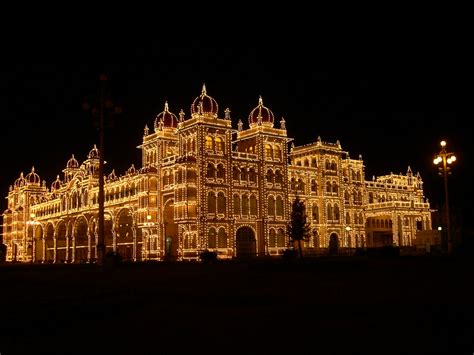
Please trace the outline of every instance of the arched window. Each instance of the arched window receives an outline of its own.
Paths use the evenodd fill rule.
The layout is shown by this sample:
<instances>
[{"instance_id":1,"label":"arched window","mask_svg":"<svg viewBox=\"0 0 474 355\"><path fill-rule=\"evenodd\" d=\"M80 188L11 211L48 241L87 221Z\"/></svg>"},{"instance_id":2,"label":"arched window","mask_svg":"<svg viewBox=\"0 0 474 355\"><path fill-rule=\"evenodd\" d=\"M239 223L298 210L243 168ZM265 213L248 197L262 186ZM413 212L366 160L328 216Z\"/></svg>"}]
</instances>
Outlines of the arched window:
<instances>
[{"instance_id":1,"label":"arched window","mask_svg":"<svg viewBox=\"0 0 474 355\"><path fill-rule=\"evenodd\" d=\"M340 213L338 205L335 205L334 208L334 220L339 221L340 219Z\"/></svg>"},{"instance_id":2,"label":"arched window","mask_svg":"<svg viewBox=\"0 0 474 355\"><path fill-rule=\"evenodd\" d=\"M271 216L275 216L275 198L273 196L269 196L268 199L268 215Z\"/></svg>"},{"instance_id":3,"label":"arched window","mask_svg":"<svg viewBox=\"0 0 474 355\"><path fill-rule=\"evenodd\" d=\"M300 191L304 191L305 185L302 179L298 179L298 190Z\"/></svg>"},{"instance_id":4,"label":"arched window","mask_svg":"<svg viewBox=\"0 0 474 355\"><path fill-rule=\"evenodd\" d=\"M279 171L281 170L276 170L275 175L275 183L279 183L280 185L283 181L283 177L281 172Z\"/></svg>"},{"instance_id":5,"label":"arched window","mask_svg":"<svg viewBox=\"0 0 474 355\"><path fill-rule=\"evenodd\" d=\"M221 227L218 232L217 240L218 240L217 244L218 248L227 248L227 236L224 228L222 227Z\"/></svg>"},{"instance_id":6,"label":"arched window","mask_svg":"<svg viewBox=\"0 0 474 355\"><path fill-rule=\"evenodd\" d=\"M243 181L247 181L248 179L248 173L246 168L244 167L242 168L241 169L241 180Z\"/></svg>"},{"instance_id":7,"label":"arched window","mask_svg":"<svg viewBox=\"0 0 474 355\"><path fill-rule=\"evenodd\" d=\"M233 197L234 203L234 214L236 215L240 215L240 196L238 194L234 194L234 199Z\"/></svg>"},{"instance_id":8,"label":"arched window","mask_svg":"<svg viewBox=\"0 0 474 355\"><path fill-rule=\"evenodd\" d=\"M238 180L236 181L240 180L240 172L239 168L234 166L233 169L233 180Z\"/></svg>"},{"instance_id":9,"label":"arched window","mask_svg":"<svg viewBox=\"0 0 474 355\"><path fill-rule=\"evenodd\" d=\"M317 167L317 162L316 158L313 157L311 160L311 166L313 167Z\"/></svg>"},{"instance_id":10,"label":"arched window","mask_svg":"<svg viewBox=\"0 0 474 355\"><path fill-rule=\"evenodd\" d=\"M279 146L275 145L273 151L273 155L275 160L276 159L281 160L281 150Z\"/></svg>"},{"instance_id":11,"label":"arched window","mask_svg":"<svg viewBox=\"0 0 474 355\"><path fill-rule=\"evenodd\" d=\"M257 200L255 196L255 195L252 194L250 197L250 214L254 216L258 215L257 214Z\"/></svg>"},{"instance_id":12,"label":"arched window","mask_svg":"<svg viewBox=\"0 0 474 355\"><path fill-rule=\"evenodd\" d=\"M266 144L265 147L265 155L267 159L272 159L273 157L273 153L272 148L270 144Z\"/></svg>"},{"instance_id":13,"label":"arched window","mask_svg":"<svg viewBox=\"0 0 474 355\"><path fill-rule=\"evenodd\" d=\"M208 192L208 213L216 213L216 197L214 193L215 192Z\"/></svg>"},{"instance_id":14,"label":"arched window","mask_svg":"<svg viewBox=\"0 0 474 355\"><path fill-rule=\"evenodd\" d=\"M222 152L223 150L223 142L221 138L220 137L216 137L215 142L215 147L216 151Z\"/></svg>"},{"instance_id":15,"label":"arched window","mask_svg":"<svg viewBox=\"0 0 474 355\"><path fill-rule=\"evenodd\" d=\"M329 220L333 220L333 212L331 204L328 204L327 207L327 219Z\"/></svg>"},{"instance_id":16,"label":"arched window","mask_svg":"<svg viewBox=\"0 0 474 355\"><path fill-rule=\"evenodd\" d=\"M359 224L363 224L363 216L362 211L359 215ZM391 225L390 226L391 228Z\"/></svg>"},{"instance_id":17,"label":"arched window","mask_svg":"<svg viewBox=\"0 0 474 355\"><path fill-rule=\"evenodd\" d=\"M254 182L255 184L256 180L256 173L254 168L252 166L249 170L249 180L250 182Z\"/></svg>"},{"instance_id":18,"label":"arched window","mask_svg":"<svg viewBox=\"0 0 474 355\"><path fill-rule=\"evenodd\" d=\"M374 197L372 192L370 192L369 195L369 203L373 203L374 201Z\"/></svg>"},{"instance_id":19,"label":"arched window","mask_svg":"<svg viewBox=\"0 0 474 355\"><path fill-rule=\"evenodd\" d=\"M312 179L311 182L311 192L317 192L317 185L316 180Z\"/></svg>"},{"instance_id":20,"label":"arched window","mask_svg":"<svg viewBox=\"0 0 474 355\"><path fill-rule=\"evenodd\" d=\"M295 178L291 178L290 185L291 190L296 190L297 187L296 180Z\"/></svg>"},{"instance_id":21,"label":"arched window","mask_svg":"<svg viewBox=\"0 0 474 355\"><path fill-rule=\"evenodd\" d=\"M331 184L330 180L329 182L328 180L326 183L326 192L329 193L332 191Z\"/></svg>"},{"instance_id":22,"label":"arched window","mask_svg":"<svg viewBox=\"0 0 474 355\"><path fill-rule=\"evenodd\" d=\"M207 168L207 173L206 177L209 178L215 178L216 169L215 168L213 164L212 163L208 163Z\"/></svg>"},{"instance_id":23,"label":"arched window","mask_svg":"<svg viewBox=\"0 0 474 355\"><path fill-rule=\"evenodd\" d=\"M350 214L348 211L346 214L346 224L350 224L351 223Z\"/></svg>"},{"instance_id":24,"label":"arched window","mask_svg":"<svg viewBox=\"0 0 474 355\"><path fill-rule=\"evenodd\" d=\"M225 214L226 210L226 200L225 196L223 192L219 192L217 198L217 212L220 214Z\"/></svg>"},{"instance_id":25,"label":"arched window","mask_svg":"<svg viewBox=\"0 0 474 355\"><path fill-rule=\"evenodd\" d=\"M276 201L276 215L279 216L283 216L283 200L281 196L277 196Z\"/></svg>"},{"instance_id":26,"label":"arched window","mask_svg":"<svg viewBox=\"0 0 474 355\"><path fill-rule=\"evenodd\" d=\"M213 150L213 138L209 136L206 136L206 140L205 147L206 150Z\"/></svg>"},{"instance_id":27,"label":"arched window","mask_svg":"<svg viewBox=\"0 0 474 355\"><path fill-rule=\"evenodd\" d=\"M248 216L249 214L249 199L247 194L244 194L242 197L242 215Z\"/></svg>"},{"instance_id":28,"label":"arched window","mask_svg":"<svg viewBox=\"0 0 474 355\"><path fill-rule=\"evenodd\" d=\"M209 229L208 234L208 247L212 249L216 248L216 229L212 227L212 228Z\"/></svg>"},{"instance_id":29,"label":"arched window","mask_svg":"<svg viewBox=\"0 0 474 355\"><path fill-rule=\"evenodd\" d=\"M361 204L362 204L362 194L360 190L358 193L358 203Z\"/></svg>"},{"instance_id":30,"label":"arched window","mask_svg":"<svg viewBox=\"0 0 474 355\"><path fill-rule=\"evenodd\" d=\"M304 159L304 165L305 167L309 167L309 160L308 159Z\"/></svg>"},{"instance_id":31,"label":"arched window","mask_svg":"<svg viewBox=\"0 0 474 355\"><path fill-rule=\"evenodd\" d=\"M357 181L361 181L361 174L359 170L357 173Z\"/></svg>"},{"instance_id":32,"label":"arched window","mask_svg":"<svg viewBox=\"0 0 474 355\"><path fill-rule=\"evenodd\" d=\"M350 195L348 191L346 190L344 193L344 200L346 204L349 204L350 202Z\"/></svg>"},{"instance_id":33,"label":"arched window","mask_svg":"<svg viewBox=\"0 0 474 355\"><path fill-rule=\"evenodd\" d=\"M312 215L313 223L319 224L319 208L317 204L315 203L313 203L312 208Z\"/></svg>"},{"instance_id":34,"label":"arched window","mask_svg":"<svg viewBox=\"0 0 474 355\"><path fill-rule=\"evenodd\" d=\"M277 242L276 233L274 229L272 227L269 232L269 247L275 247L277 246Z\"/></svg>"},{"instance_id":35,"label":"arched window","mask_svg":"<svg viewBox=\"0 0 474 355\"><path fill-rule=\"evenodd\" d=\"M350 171L352 172L352 180L355 181L356 179L356 174L354 170Z\"/></svg>"},{"instance_id":36,"label":"arched window","mask_svg":"<svg viewBox=\"0 0 474 355\"><path fill-rule=\"evenodd\" d=\"M331 170L337 171L337 165L335 161L333 160L331 164Z\"/></svg>"},{"instance_id":37,"label":"arched window","mask_svg":"<svg viewBox=\"0 0 474 355\"><path fill-rule=\"evenodd\" d=\"M326 160L325 162L325 166L326 170L330 170L331 168L331 166L329 160Z\"/></svg>"},{"instance_id":38,"label":"arched window","mask_svg":"<svg viewBox=\"0 0 474 355\"><path fill-rule=\"evenodd\" d=\"M285 238L285 234L283 229L279 228L277 232L277 247L285 247L286 243Z\"/></svg>"},{"instance_id":39,"label":"arched window","mask_svg":"<svg viewBox=\"0 0 474 355\"><path fill-rule=\"evenodd\" d=\"M272 170L271 169L267 171L266 176L266 181L270 183L273 183L274 175Z\"/></svg>"},{"instance_id":40,"label":"arched window","mask_svg":"<svg viewBox=\"0 0 474 355\"><path fill-rule=\"evenodd\" d=\"M225 169L223 165L224 164L219 164L217 167L217 178L224 179L225 179Z\"/></svg>"},{"instance_id":41,"label":"arched window","mask_svg":"<svg viewBox=\"0 0 474 355\"><path fill-rule=\"evenodd\" d=\"M333 180L332 188L332 192L336 194L338 193L338 186L336 182L334 181Z\"/></svg>"}]
</instances>

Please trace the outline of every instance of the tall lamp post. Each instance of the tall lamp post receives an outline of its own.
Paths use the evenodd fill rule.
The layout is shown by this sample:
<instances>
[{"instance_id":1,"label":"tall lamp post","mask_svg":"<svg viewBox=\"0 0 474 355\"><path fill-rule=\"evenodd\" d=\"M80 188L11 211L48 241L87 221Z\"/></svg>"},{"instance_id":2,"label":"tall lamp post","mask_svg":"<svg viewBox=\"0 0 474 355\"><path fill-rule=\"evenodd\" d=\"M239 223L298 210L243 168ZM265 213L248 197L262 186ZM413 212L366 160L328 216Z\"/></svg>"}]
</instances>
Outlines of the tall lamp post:
<instances>
[{"instance_id":1,"label":"tall lamp post","mask_svg":"<svg viewBox=\"0 0 474 355\"><path fill-rule=\"evenodd\" d=\"M100 82L100 88L99 99L97 103L92 104L87 101L83 101L83 108L86 110L91 110L93 116L98 117L99 121L98 123L99 137L99 187L98 202L99 206L98 221L98 230L97 261L99 265L104 265L104 260L106 247L105 236L105 230L104 213L105 211L104 204L104 143L105 115L116 114L121 113L121 108L113 103L113 102L110 98L106 98L105 89L106 83L108 79L105 74L101 74L99 78Z\"/></svg>"},{"instance_id":2,"label":"tall lamp post","mask_svg":"<svg viewBox=\"0 0 474 355\"><path fill-rule=\"evenodd\" d=\"M452 153L446 151L446 141L440 141L441 151L436 155L433 162L436 165L442 164L438 167L439 175L444 177L445 202L446 220L446 224L448 240L447 241L448 250L448 254L451 254L453 249L453 242L451 233L450 222L449 204L448 193L448 182L447 178L451 173L450 171L451 169L449 165L456 161L456 156Z\"/></svg>"}]
</instances>

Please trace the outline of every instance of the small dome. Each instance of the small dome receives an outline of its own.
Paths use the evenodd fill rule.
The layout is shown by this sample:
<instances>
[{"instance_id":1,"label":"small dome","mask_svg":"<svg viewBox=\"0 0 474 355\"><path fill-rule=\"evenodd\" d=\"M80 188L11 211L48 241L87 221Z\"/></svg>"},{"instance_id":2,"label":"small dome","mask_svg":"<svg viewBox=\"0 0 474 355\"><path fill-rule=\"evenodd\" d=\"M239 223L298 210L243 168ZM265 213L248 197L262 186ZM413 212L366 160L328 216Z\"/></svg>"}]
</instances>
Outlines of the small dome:
<instances>
[{"instance_id":1,"label":"small dome","mask_svg":"<svg viewBox=\"0 0 474 355\"><path fill-rule=\"evenodd\" d=\"M59 175L57 175L57 179L52 183L51 187L51 191L54 191L60 189L61 185L61 181L60 180Z\"/></svg>"},{"instance_id":2,"label":"small dome","mask_svg":"<svg viewBox=\"0 0 474 355\"><path fill-rule=\"evenodd\" d=\"M127 170L127 174L130 174L131 175L136 173L136 170L133 163L130 168Z\"/></svg>"},{"instance_id":3,"label":"small dome","mask_svg":"<svg viewBox=\"0 0 474 355\"><path fill-rule=\"evenodd\" d=\"M168 102L166 101L165 103L164 110L156 116L154 124L155 129L158 128L169 128L176 129L178 124L178 120L177 116L169 111Z\"/></svg>"},{"instance_id":4,"label":"small dome","mask_svg":"<svg viewBox=\"0 0 474 355\"><path fill-rule=\"evenodd\" d=\"M93 149L89 152L88 157L88 159L99 159L99 151L96 146L95 143Z\"/></svg>"},{"instance_id":5,"label":"small dome","mask_svg":"<svg viewBox=\"0 0 474 355\"><path fill-rule=\"evenodd\" d=\"M218 109L218 105L215 99L207 95L205 84L203 86L201 95L196 98L193 103L191 107L191 112L192 116L197 115L209 115L217 119Z\"/></svg>"},{"instance_id":6,"label":"small dome","mask_svg":"<svg viewBox=\"0 0 474 355\"><path fill-rule=\"evenodd\" d=\"M114 168L110 174L109 174L107 178L110 180L115 180L117 177L115 173L115 172Z\"/></svg>"},{"instance_id":7,"label":"small dome","mask_svg":"<svg viewBox=\"0 0 474 355\"><path fill-rule=\"evenodd\" d=\"M26 181L23 175L23 172L21 172L19 178L15 180L14 185L16 187L20 187L25 186L26 182Z\"/></svg>"},{"instance_id":8,"label":"small dome","mask_svg":"<svg viewBox=\"0 0 474 355\"><path fill-rule=\"evenodd\" d=\"M35 170L33 166L32 169L30 173L26 175L26 181L27 183L35 185L40 186L41 182L41 180L38 174L35 173Z\"/></svg>"},{"instance_id":9,"label":"small dome","mask_svg":"<svg viewBox=\"0 0 474 355\"><path fill-rule=\"evenodd\" d=\"M263 105L263 101L261 95L260 97L258 106L251 111L249 115L249 123L250 127L253 127L257 125L262 125L266 126L273 127L274 117L274 115L272 111Z\"/></svg>"},{"instance_id":10,"label":"small dome","mask_svg":"<svg viewBox=\"0 0 474 355\"><path fill-rule=\"evenodd\" d=\"M71 169L78 168L79 166L79 164L77 160L75 158L73 153L72 156L69 160L68 159L67 165L66 167Z\"/></svg>"}]
</instances>

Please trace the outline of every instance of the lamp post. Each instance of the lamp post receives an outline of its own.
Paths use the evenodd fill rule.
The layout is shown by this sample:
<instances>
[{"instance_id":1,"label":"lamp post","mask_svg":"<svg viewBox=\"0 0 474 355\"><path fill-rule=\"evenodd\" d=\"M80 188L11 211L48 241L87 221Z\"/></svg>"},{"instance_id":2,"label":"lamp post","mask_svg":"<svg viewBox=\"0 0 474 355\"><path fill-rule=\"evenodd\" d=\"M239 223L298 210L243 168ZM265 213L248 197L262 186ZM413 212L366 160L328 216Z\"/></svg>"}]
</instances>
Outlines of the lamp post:
<instances>
[{"instance_id":1,"label":"lamp post","mask_svg":"<svg viewBox=\"0 0 474 355\"><path fill-rule=\"evenodd\" d=\"M99 76L100 86L99 101L93 105L87 101L83 101L83 110L91 110L93 116L98 116L99 122L98 121L99 139L99 187L98 202L99 206L98 219L98 231L97 260L99 265L104 265L104 260L106 247L105 236L105 228L104 213L105 211L104 204L104 133L105 123L104 118L106 114L117 114L121 113L121 108L113 103L113 101L105 96L105 87L108 79L104 73Z\"/></svg>"},{"instance_id":2,"label":"lamp post","mask_svg":"<svg viewBox=\"0 0 474 355\"><path fill-rule=\"evenodd\" d=\"M447 243L448 249L448 254L451 254L453 249L453 243L450 226L449 202L448 193L448 184L447 177L451 174L449 165L456 161L456 156L452 153L446 151L446 141L440 141L441 151L436 155L433 161L435 165L442 163L442 165L438 167L439 175L444 176L445 203L446 217L446 226L448 239Z\"/></svg>"}]
</instances>

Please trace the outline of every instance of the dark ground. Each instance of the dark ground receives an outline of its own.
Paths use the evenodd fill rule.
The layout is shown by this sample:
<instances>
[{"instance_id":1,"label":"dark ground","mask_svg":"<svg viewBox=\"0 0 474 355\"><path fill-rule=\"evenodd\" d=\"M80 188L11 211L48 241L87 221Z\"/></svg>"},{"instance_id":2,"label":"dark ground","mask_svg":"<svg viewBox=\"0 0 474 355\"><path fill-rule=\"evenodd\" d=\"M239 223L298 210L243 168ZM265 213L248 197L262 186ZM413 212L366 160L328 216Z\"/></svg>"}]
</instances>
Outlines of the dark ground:
<instances>
[{"instance_id":1,"label":"dark ground","mask_svg":"<svg viewBox=\"0 0 474 355\"><path fill-rule=\"evenodd\" d=\"M405 258L382 259L361 257L356 258L322 259L291 264L260 261L250 263L190 264L186 263L122 265L113 269L102 269L86 265L4 265L0 266L0 355L18 354L66 353L140 354L144 353L245 354L251 353L322 354L332 353L355 354L429 353L472 354L474 350L474 295L472 262L467 259L431 258Z\"/></svg>"}]
</instances>

